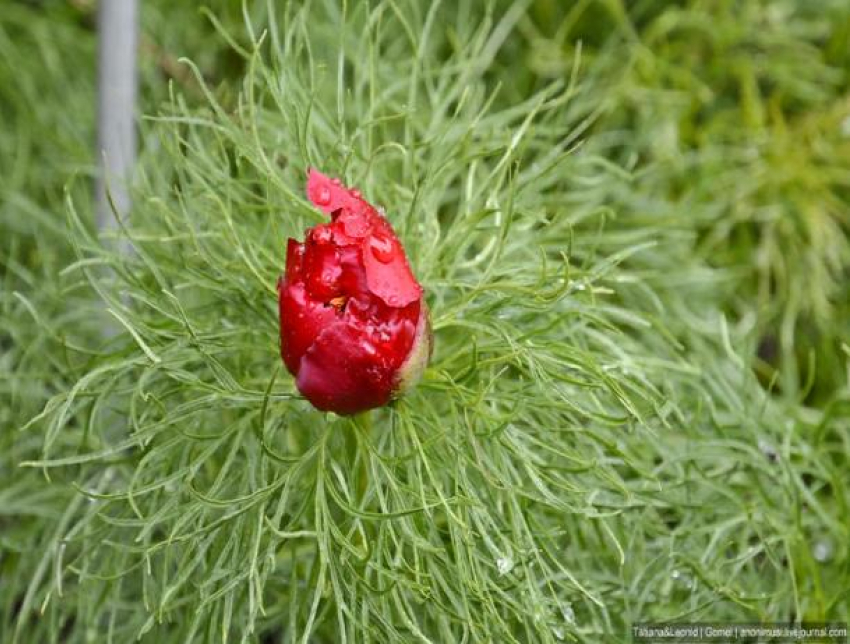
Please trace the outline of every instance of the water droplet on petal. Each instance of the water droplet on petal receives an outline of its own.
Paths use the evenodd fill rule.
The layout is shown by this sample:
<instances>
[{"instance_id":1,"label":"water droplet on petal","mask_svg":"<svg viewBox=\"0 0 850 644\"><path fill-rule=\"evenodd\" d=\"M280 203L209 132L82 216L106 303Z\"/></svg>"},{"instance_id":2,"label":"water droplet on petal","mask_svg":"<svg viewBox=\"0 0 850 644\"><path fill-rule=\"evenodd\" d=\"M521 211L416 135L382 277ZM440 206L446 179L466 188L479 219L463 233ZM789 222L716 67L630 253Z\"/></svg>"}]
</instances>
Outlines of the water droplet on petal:
<instances>
[{"instance_id":1,"label":"water droplet on petal","mask_svg":"<svg viewBox=\"0 0 850 644\"><path fill-rule=\"evenodd\" d=\"M332 180L331 178L331 183L338 186L341 185L341 180L338 178L333 178Z\"/></svg>"},{"instance_id":2,"label":"water droplet on petal","mask_svg":"<svg viewBox=\"0 0 850 644\"><path fill-rule=\"evenodd\" d=\"M355 189L352 189L350 193L352 197L357 198L357 199L361 198L362 194L359 190Z\"/></svg>"},{"instance_id":3,"label":"water droplet on petal","mask_svg":"<svg viewBox=\"0 0 850 644\"><path fill-rule=\"evenodd\" d=\"M377 260L382 263L387 264L393 260L397 253L395 243L393 239L381 233L374 233L370 240L370 248L372 253Z\"/></svg>"},{"instance_id":4,"label":"water droplet on petal","mask_svg":"<svg viewBox=\"0 0 850 644\"><path fill-rule=\"evenodd\" d=\"M332 243L334 238L333 233L331 229L325 226L321 226L314 229L312 236L314 241L321 244L327 244Z\"/></svg>"},{"instance_id":5,"label":"water droplet on petal","mask_svg":"<svg viewBox=\"0 0 850 644\"><path fill-rule=\"evenodd\" d=\"M319 205L326 205L330 203L331 198L331 194L329 189L325 187L321 187L316 196L316 203Z\"/></svg>"}]
</instances>

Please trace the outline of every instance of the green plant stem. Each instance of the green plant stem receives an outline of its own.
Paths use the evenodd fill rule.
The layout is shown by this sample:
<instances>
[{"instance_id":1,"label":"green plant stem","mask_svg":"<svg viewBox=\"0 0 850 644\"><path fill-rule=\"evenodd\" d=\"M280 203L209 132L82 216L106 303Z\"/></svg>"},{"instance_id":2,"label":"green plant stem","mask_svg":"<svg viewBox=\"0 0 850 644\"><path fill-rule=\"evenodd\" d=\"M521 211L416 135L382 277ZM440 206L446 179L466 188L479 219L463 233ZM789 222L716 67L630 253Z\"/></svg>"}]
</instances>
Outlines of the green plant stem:
<instances>
[{"instance_id":1,"label":"green plant stem","mask_svg":"<svg viewBox=\"0 0 850 644\"><path fill-rule=\"evenodd\" d=\"M370 438L372 431L373 424L372 411L367 411L352 416L351 421L353 433L355 441L355 449L353 455L353 462L360 461L360 473L357 486L358 498L362 500L364 499L369 486L369 451L367 446L367 442Z\"/></svg>"}]
</instances>

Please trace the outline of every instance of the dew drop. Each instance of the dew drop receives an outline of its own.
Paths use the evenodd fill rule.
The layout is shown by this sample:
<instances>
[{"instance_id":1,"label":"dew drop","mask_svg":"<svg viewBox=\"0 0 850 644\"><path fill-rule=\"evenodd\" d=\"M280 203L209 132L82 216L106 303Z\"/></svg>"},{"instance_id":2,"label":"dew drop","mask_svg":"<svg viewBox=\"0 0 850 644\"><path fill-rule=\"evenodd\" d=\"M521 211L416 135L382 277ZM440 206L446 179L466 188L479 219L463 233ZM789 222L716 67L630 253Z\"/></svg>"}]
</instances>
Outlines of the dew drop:
<instances>
[{"instance_id":1,"label":"dew drop","mask_svg":"<svg viewBox=\"0 0 850 644\"><path fill-rule=\"evenodd\" d=\"M772 444L767 441L763 439L759 439L758 446L760 450L769 461L774 462L778 461L779 457L779 454L776 449Z\"/></svg>"},{"instance_id":2,"label":"dew drop","mask_svg":"<svg viewBox=\"0 0 850 644\"><path fill-rule=\"evenodd\" d=\"M341 182L339 178L333 178L332 180L331 178L331 183L337 186L341 185Z\"/></svg>"},{"instance_id":3,"label":"dew drop","mask_svg":"<svg viewBox=\"0 0 850 644\"><path fill-rule=\"evenodd\" d=\"M317 204L322 205L326 205L330 203L331 198L331 194L329 189L325 187L319 189L316 199Z\"/></svg>"},{"instance_id":4,"label":"dew drop","mask_svg":"<svg viewBox=\"0 0 850 644\"><path fill-rule=\"evenodd\" d=\"M375 258L380 262L386 264L390 263L396 255L396 250L394 241L389 237L381 233L377 233L372 236L370 240L370 249Z\"/></svg>"},{"instance_id":5,"label":"dew drop","mask_svg":"<svg viewBox=\"0 0 850 644\"><path fill-rule=\"evenodd\" d=\"M509 557L501 557L497 559L497 568L500 576L503 576L507 574L513 569L514 565L513 560Z\"/></svg>"},{"instance_id":6,"label":"dew drop","mask_svg":"<svg viewBox=\"0 0 850 644\"><path fill-rule=\"evenodd\" d=\"M352 189L350 193L352 197L356 198L357 199L361 198L362 195L360 191L356 189Z\"/></svg>"},{"instance_id":7,"label":"dew drop","mask_svg":"<svg viewBox=\"0 0 850 644\"><path fill-rule=\"evenodd\" d=\"M332 243L334 238L333 233L331 229L325 226L314 229L313 235L313 239L316 243L323 244L327 244Z\"/></svg>"},{"instance_id":8,"label":"dew drop","mask_svg":"<svg viewBox=\"0 0 850 644\"><path fill-rule=\"evenodd\" d=\"M822 563L827 561L832 558L833 550L832 543L827 539L820 539L814 544L813 553L815 560Z\"/></svg>"}]
</instances>

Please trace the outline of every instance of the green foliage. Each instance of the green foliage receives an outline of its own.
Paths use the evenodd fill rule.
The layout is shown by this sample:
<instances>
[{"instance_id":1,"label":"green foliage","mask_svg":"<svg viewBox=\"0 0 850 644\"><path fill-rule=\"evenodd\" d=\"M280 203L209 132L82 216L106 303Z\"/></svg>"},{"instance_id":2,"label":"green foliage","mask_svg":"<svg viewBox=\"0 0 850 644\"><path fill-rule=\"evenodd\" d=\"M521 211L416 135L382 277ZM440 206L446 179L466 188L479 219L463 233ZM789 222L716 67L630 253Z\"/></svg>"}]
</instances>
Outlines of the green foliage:
<instances>
[{"instance_id":1,"label":"green foliage","mask_svg":"<svg viewBox=\"0 0 850 644\"><path fill-rule=\"evenodd\" d=\"M81 503L72 487L46 485L39 472L18 467L21 461L38 457L43 439L37 432L21 433L19 428L42 408L48 398L74 384L75 345L86 332L86 314L80 315L83 305L90 312L91 294L61 287L58 273L71 258L64 222L64 185L72 173L88 174L91 165L93 70L94 40L76 9L55 3L34 21L32 9L6 1L0 11L0 238L0 640L9 641L28 584L39 587L51 574L45 552L54 553L64 528L63 511ZM86 203L84 191L77 193L81 206ZM40 632L58 631L52 624ZM30 641L42 639L36 631Z\"/></svg>"},{"instance_id":2,"label":"green foliage","mask_svg":"<svg viewBox=\"0 0 850 644\"><path fill-rule=\"evenodd\" d=\"M0 490L0 641L584 642L621 641L636 620L847 620L850 582L848 344L840 345L847 241L839 235L847 210L839 163L848 150L828 129L844 118L837 100L847 55L829 39L841 31L801 12L775 24L777 42L763 34L766 10L753 3L743 17L706 2L668 9L645 2L628 14L617 2L583 3L561 16L559 3L537 2L497 11L472 3L409 2L250 4L244 17L224 2L205 24L158 4L146 12L148 110L132 218L119 235L133 241L130 255L93 232L84 176L66 192L67 230L58 225L59 198L45 187L69 177L69 169L21 162L21 181L3 184L4 195L31 195L50 223L19 231L8 196L0 220L13 246L4 259L2 383L4 396ZM394 406L353 419L320 414L299 397L278 358L276 291L287 236L298 237L321 216L301 196L309 164L342 178L384 208L403 240L432 309L437 351L421 385ZM820 332L837 346L820 391L829 404L809 408L783 374L782 395L758 382L755 349L776 319L792 320L781 350L793 353L799 316L816 311ZM787 79L774 102L730 89L758 82L759 72ZM748 42L766 37L769 67L746 78ZM12 113L32 131L54 117L55 102L27 117L19 106ZM740 296L741 288L757 294L760 278L779 285L766 302ZM824 63L804 79L786 71L822 54ZM90 112L66 132L76 142L90 136ZM180 63L174 53L185 30L194 62ZM797 274L790 264L803 255L824 271ZM768 102L760 126L740 115ZM90 57L91 36L67 39ZM807 156L788 152L803 131ZM765 228L776 231L774 251L765 251ZM24 65L26 45L6 45ZM46 256L68 264L39 266ZM804 300L788 295L806 284ZM14 249L35 243L28 257Z\"/></svg>"},{"instance_id":3,"label":"green foliage","mask_svg":"<svg viewBox=\"0 0 850 644\"><path fill-rule=\"evenodd\" d=\"M603 154L636 171L640 194L688 212L701 239L696 251L712 265L733 270L739 278L725 308L737 318L752 321L762 339L758 368L766 384L776 374L778 390L793 398L824 404L847 382L840 342L846 342L850 299L846 285L850 261L850 206L848 202L850 154L850 48L850 5L844 2L751 1L743 2L636 3L626 11L620 2L587 2L574 5L537 2L536 18L525 25L529 66L538 78L558 77L570 69L577 37L599 43L599 31L616 34L589 53L590 67L599 83L593 90L605 109L589 146L607 146Z\"/></svg>"}]
</instances>

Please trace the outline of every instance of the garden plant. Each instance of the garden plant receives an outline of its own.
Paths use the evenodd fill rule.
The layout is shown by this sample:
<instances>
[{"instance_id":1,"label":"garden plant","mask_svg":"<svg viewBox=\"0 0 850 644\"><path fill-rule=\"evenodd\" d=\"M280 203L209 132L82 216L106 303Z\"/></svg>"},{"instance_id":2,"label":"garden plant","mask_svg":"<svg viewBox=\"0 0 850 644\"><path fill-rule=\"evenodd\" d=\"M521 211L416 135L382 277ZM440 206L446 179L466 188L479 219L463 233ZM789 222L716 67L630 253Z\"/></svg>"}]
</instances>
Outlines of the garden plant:
<instances>
[{"instance_id":1,"label":"garden plant","mask_svg":"<svg viewBox=\"0 0 850 644\"><path fill-rule=\"evenodd\" d=\"M330 642L628 642L639 622L848 622L850 613L850 8L846 0L442 0L214 0L207 4L143 0L139 38L138 159L129 188L133 207L115 226L99 230L94 213L97 5L93 1L0 0L0 642ZM302 287L299 261L353 249L347 208L367 208L370 233L393 248L394 273L360 266L377 314L392 317L392 349L370 362L359 329L335 326L332 341L315 337L360 306L356 297L322 281L322 310L278 300ZM399 388L401 366L416 351L416 376ZM307 184L332 179L336 207ZM306 311L310 325L291 326Z\"/></svg>"}]
</instances>

